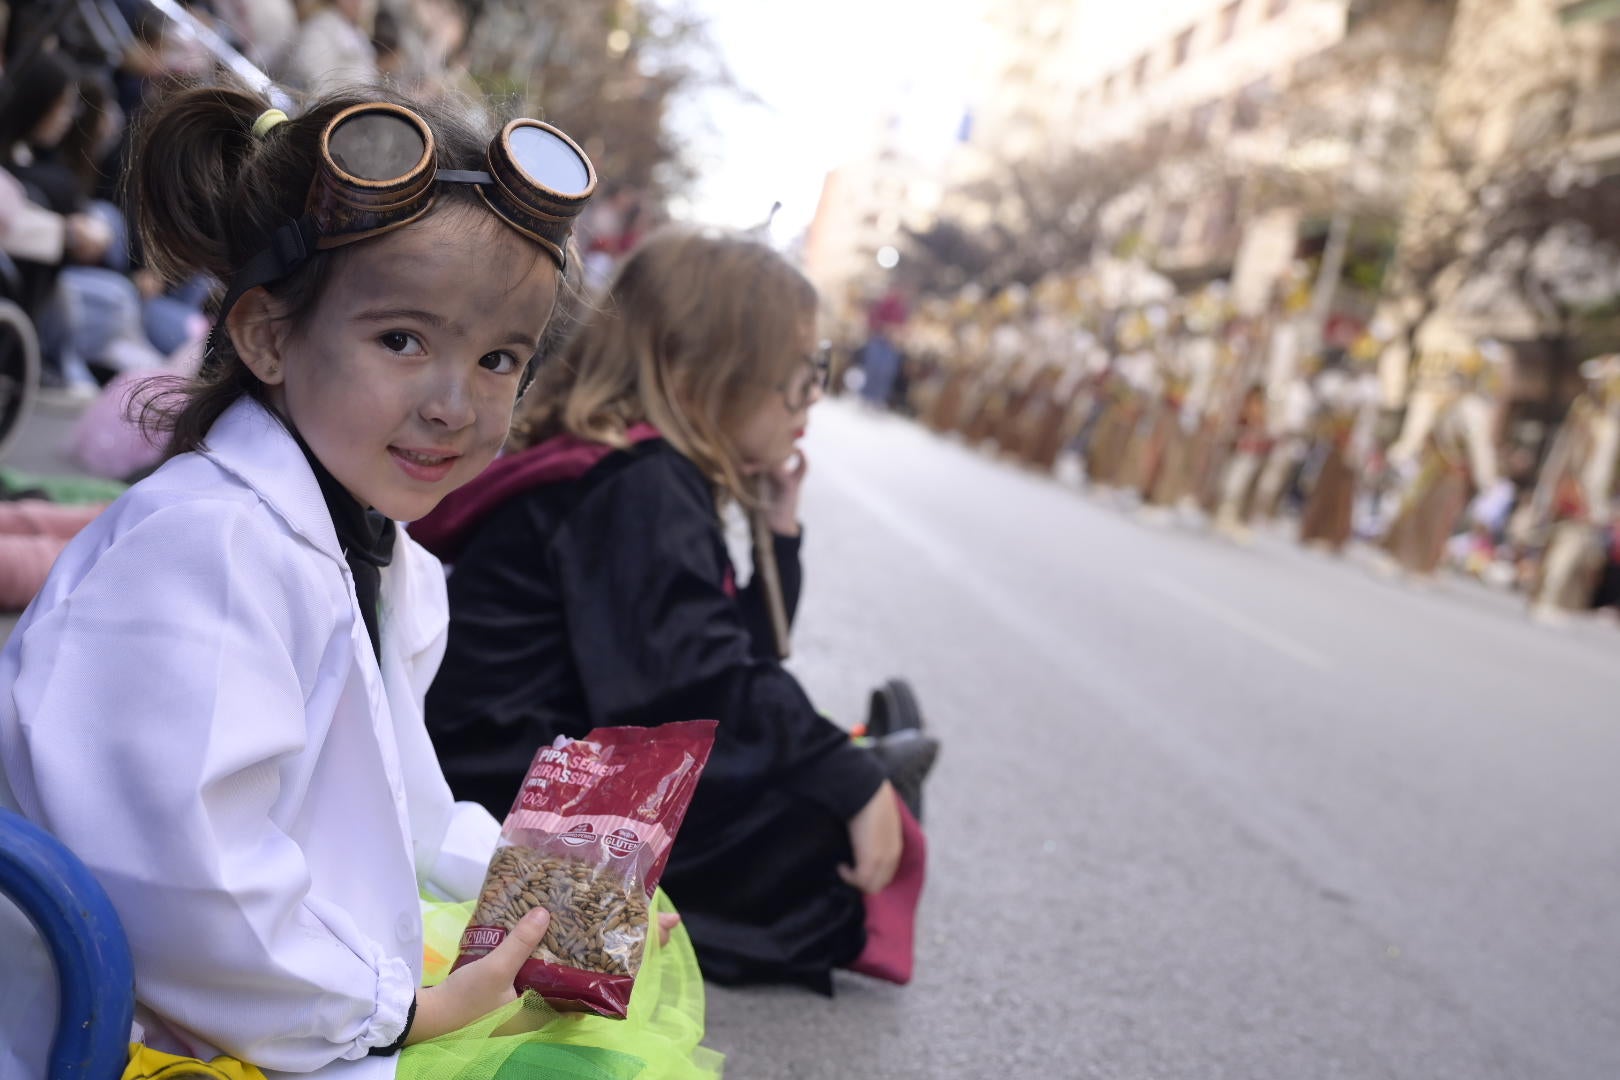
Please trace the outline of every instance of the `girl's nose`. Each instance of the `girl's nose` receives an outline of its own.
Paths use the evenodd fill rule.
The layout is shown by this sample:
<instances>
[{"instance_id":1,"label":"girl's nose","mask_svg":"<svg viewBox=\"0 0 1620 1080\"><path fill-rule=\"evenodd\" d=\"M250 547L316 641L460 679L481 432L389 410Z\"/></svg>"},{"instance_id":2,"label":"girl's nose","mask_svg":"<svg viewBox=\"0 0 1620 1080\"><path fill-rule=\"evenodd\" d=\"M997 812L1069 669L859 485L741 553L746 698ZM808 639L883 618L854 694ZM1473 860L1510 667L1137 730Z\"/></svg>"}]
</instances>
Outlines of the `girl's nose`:
<instances>
[{"instance_id":1,"label":"girl's nose","mask_svg":"<svg viewBox=\"0 0 1620 1080\"><path fill-rule=\"evenodd\" d=\"M465 376L448 374L434 381L420 411L426 420L457 431L469 426L476 420L476 410L471 389Z\"/></svg>"}]
</instances>

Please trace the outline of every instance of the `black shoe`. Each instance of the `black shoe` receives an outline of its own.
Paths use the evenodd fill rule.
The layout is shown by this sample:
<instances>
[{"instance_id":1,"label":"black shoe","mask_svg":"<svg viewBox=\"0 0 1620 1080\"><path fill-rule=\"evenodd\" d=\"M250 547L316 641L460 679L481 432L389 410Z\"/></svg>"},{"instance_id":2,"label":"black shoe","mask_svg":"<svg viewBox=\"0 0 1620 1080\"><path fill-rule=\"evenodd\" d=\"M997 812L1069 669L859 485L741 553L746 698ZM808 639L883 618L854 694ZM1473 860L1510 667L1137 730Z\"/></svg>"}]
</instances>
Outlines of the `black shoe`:
<instances>
[{"instance_id":1,"label":"black shoe","mask_svg":"<svg viewBox=\"0 0 1620 1080\"><path fill-rule=\"evenodd\" d=\"M923 786L937 759L941 746L939 740L915 728L892 733L872 741L870 748L882 764L892 785L902 801L920 823L923 816Z\"/></svg>"},{"instance_id":2,"label":"black shoe","mask_svg":"<svg viewBox=\"0 0 1620 1080\"><path fill-rule=\"evenodd\" d=\"M922 730L925 724L914 692L906 679L894 678L872 692L869 703L869 710L863 734L876 738L904 730Z\"/></svg>"}]
</instances>

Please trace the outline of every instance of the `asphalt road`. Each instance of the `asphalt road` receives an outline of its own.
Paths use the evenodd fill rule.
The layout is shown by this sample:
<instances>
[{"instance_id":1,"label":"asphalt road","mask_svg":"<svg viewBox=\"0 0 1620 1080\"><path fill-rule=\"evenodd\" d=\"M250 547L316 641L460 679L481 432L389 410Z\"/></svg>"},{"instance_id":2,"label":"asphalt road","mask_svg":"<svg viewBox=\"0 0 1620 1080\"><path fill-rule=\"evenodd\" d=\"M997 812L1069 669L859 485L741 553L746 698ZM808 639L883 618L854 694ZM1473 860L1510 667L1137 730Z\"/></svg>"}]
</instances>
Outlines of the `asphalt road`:
<instances>
[{"instance_id":1,"label":"asphalt road","mask_svg":"<svg viewBox=\"0 0 1620 1080\"><path fill-rule=\"evenodd\" d=\"M1145 524L1108 503L890 419L835 402L819 409L808 442L806 588L793 665L824 709L856 717L867 687L896 672L911 677L946 748L929 793L930 869L917 981L903 990L848 976L832 1001L794 990L710 990L710 1042L731 1055L730 1075L741 1078L952 1077L1298 1080L1357 1078L1587 1080L1620 1076L1620 631L1592 623L1554 630L1528 623L1516 601L1461 582L1420 589L1269 537L1246 549L1181 528Z\"/></svg>"},{"instance_id":2,"label":"asphalt road","mask_svg":"<svg viewBox=\"0 0 1620 1080\"><path fill-rule=\"evenodd\" d=\"M911 677L946 748L929 794L930 869L916 982L905 990L847 976L831 1001L793 989L710 990L709 1035L735 1079L1037 1077L1125 1080L1330 1080L1336 1078L1607 1080L1620 1072L1620 632L1606 626L1534 627L1512 600L1457 582L1421 590L1268 537L1245 549L1182 528L1147 525L1102 501L888 419L835 402L819 408L808 443L807 582L792 666L834 716L859 716L867 688L893 673ZM40 413L6 464L58 472L66 417Z\"/></svg>"}]
</instances>

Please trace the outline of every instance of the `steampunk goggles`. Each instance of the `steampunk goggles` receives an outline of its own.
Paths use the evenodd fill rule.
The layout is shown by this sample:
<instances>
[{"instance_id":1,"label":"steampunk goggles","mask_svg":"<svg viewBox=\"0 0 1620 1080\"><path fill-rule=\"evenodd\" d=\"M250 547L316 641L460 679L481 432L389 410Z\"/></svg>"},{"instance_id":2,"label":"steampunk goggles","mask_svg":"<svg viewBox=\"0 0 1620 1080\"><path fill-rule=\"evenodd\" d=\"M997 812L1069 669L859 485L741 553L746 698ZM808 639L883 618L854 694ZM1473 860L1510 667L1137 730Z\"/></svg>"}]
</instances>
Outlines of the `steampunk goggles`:
<instances>
[{"instance_id":1,"label":"steampunk goggles","mask_svg":"<svg viewBox=\"0 0 1620 1080\"><path fill-rule=\"evenodd\" d=\"M513 119L492 141L487 153L487 171L437 169L433 133L421 116L406 108L386 102L354 105L335 115L321 134L319 164L302 216L278 227L267 246L233 274L216 321L216 330L244 292L291 275L314 255L403 227L423 217L432 207L437 183L473 184L487 206L507 224L541 246L561 270L566 268L566 249L573 222L593 193L598 179L589 159L576 143L556 127L534 119Z\"/></svg>"}]
</instances>

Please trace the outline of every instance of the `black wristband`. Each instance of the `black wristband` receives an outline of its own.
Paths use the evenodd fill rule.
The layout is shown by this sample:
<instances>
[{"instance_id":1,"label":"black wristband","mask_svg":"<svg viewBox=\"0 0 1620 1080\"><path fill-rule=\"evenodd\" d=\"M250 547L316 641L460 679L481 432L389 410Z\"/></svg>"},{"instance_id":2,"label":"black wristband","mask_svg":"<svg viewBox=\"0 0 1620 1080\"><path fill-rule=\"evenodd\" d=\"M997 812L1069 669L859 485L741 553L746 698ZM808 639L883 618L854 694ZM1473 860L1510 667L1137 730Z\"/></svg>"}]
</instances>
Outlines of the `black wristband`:
<instances>
[{"instance_id":1,"label":"black wristband","mask_svg":"<svg viewBox=\"0 0 1620 1080\"><path fill-rule=\"evenodd\" d=\"M386 1046L371 1048L368 1052L370 1056L391 1056L401 1051L405 1045L413 1025L417 1010L417 1002L414 996L408 1010L406 1020L403 1028L396 1040Z\"/></svg>"}]
</instances>

